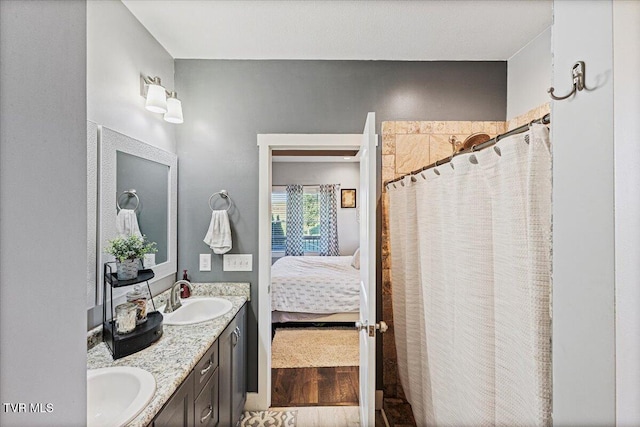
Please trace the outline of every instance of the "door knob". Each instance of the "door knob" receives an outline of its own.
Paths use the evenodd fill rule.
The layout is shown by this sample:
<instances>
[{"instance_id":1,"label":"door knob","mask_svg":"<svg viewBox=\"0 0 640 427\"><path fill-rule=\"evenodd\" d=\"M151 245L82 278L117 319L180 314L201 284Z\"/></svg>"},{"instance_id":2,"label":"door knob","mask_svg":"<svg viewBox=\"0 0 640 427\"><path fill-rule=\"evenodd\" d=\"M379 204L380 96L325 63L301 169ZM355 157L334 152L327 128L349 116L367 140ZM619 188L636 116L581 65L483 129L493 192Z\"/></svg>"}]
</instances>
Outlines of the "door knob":
<instances>
[{"instance_id":1,"label":"door knob","mask_svg":"<svg viewBox=\"0 0 640 427\"><path fill-rule=\"evenodd\" d=\"M376 324L376 329L377 329L382 333L386 332L388 330L388 326L385 321L380 321L380 322Z\"/></svg>"},{"instance_id":2,"label":"door knob","mask_svg":"<svg viewBox=\"0 0 640 427\"><path fill-rule=\"evenodd\" d=\"M370 336L374 336L374 330L379 330L381 334L382 333L386 332L388 329L388 325L383 321L379 321L381 322L375 324L375 328L372 324L370 327L366 321L362 322L358 321L356 323L355 321L355 326L358 331L364 330L368 330Z\"/></svg>"}]
</instances>

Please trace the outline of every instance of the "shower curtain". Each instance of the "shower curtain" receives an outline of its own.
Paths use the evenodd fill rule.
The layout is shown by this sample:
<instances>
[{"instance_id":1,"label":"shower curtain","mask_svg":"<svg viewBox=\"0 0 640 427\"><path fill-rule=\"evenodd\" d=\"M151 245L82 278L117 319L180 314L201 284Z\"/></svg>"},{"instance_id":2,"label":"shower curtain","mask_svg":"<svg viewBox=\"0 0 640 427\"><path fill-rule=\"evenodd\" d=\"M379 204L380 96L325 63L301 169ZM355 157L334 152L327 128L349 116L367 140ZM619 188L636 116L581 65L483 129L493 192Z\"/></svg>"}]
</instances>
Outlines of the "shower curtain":
<instances>
[{"instance_id":1,"label":"shower curtain","mask_svg":"<svg viewBox=\"0 0 640 427\"><path fill-rule=\"evenodd\" d=\"M491 148L455 157L451 163L417 174L414 182L410 176L388 187L392 270L394 324L400 380L419 426L550 426L551 375L550 370L551 169L548 128L535 124L528 132L506 138Z\"/></svg>"}]
</instances>

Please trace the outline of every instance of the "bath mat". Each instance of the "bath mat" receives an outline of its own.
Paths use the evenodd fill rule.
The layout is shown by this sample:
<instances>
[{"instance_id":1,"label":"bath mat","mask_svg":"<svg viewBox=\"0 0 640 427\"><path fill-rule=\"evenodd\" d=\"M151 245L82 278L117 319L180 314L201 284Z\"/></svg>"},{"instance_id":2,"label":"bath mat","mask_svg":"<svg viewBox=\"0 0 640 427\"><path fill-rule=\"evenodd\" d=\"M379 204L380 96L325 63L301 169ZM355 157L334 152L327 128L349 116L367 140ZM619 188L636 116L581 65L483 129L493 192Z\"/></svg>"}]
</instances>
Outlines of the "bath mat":
<instances>
[{"instance_id":1,"label":"bath mat","mask_svg":"<svg viewBox=\"0 0 640 427\"><path fill-rule=\"evenodd\" d=\"M297 427L297 411L244 411L240 427Z\"/></svg>"},{"instance_id":2,"label":"bath mat","mask_svg":"<svg viewBox=\"0 0 640 427\"><path fill-rule=\"evenodd\" d=\"M347 366L359 366L359 339L357 330L353 328L344 329L324 328L306 328L294 329L277 329L272 344L272 368L328 367Z\"/></svg>"}]
</instances>

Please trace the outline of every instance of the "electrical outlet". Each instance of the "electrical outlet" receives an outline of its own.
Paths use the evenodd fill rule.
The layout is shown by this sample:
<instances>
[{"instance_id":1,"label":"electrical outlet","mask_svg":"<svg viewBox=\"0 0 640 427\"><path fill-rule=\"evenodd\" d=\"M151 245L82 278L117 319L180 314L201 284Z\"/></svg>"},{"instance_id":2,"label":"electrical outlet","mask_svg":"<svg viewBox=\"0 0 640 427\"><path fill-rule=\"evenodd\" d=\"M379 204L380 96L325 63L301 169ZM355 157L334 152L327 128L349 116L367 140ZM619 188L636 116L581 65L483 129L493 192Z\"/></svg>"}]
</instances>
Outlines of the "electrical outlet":
<instances>
[{"instance_id":1,"label":"electrical outlet","mask_svg":"<svg viewBox=\"0 0 640 427\"><path fill-rule=\"evenodd\" d=\"M211 265L211 254L200 254L199 257L199 270L202 271L210 271L212 270Z\"/></svg>"},{"instance_id":2,"label":"electrical outlet","mask_svg":"<svg viewBox=\"0 0 640 427\"><path fill-rule=\"evenodd\" d=\"M252 254L236 254L228 255L226 253L223 257L223 271L252 271Z\"/></svg>"}]
</instances>

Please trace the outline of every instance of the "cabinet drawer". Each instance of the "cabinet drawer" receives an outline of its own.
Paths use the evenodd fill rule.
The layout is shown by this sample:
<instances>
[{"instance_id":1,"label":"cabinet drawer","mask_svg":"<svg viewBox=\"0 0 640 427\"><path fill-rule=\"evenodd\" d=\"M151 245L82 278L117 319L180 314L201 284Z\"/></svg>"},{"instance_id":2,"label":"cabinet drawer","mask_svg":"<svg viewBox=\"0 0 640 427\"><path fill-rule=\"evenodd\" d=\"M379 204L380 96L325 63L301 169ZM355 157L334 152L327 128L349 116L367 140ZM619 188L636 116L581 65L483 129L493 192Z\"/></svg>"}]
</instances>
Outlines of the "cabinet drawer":
<instances>
[{"instance_id":1,"label":"cabinet drawer","mask_svg":"<svg viewBox=\"0 0 640 427\"><path fill-rule=\"evenodd\" d=\"M203 387L211 377L218 366L219 359L218 344L218 340L216 340L210 348L197 364L194 369L195 383L195 397L202 391Z\"/></svg>"},{"instance_id":2,"label":"cabinet drawer","mask_svg":"<svg viewBox=\"0 0 640 427\"><path fill-rule=\"evenodd\" d=\"M195 401L194 406L194 412L195 416L194 425L196 427L217 427L219 420L218 389L219 371L217 367L213 373L205 384L200 394Z\"/></svg>"},{"instance_id":3,"label":"cabinet drawer","mask_svg":"<svg viewBox=\"0 0 640 427\"><path fill-rule=\"evenodd\" d=\"M202 390L202 388L209 379L218 366L218 340L216 340L202 357L193 370L196 384L195 393L196 397Z\"/></svg>"}]
</instances>

